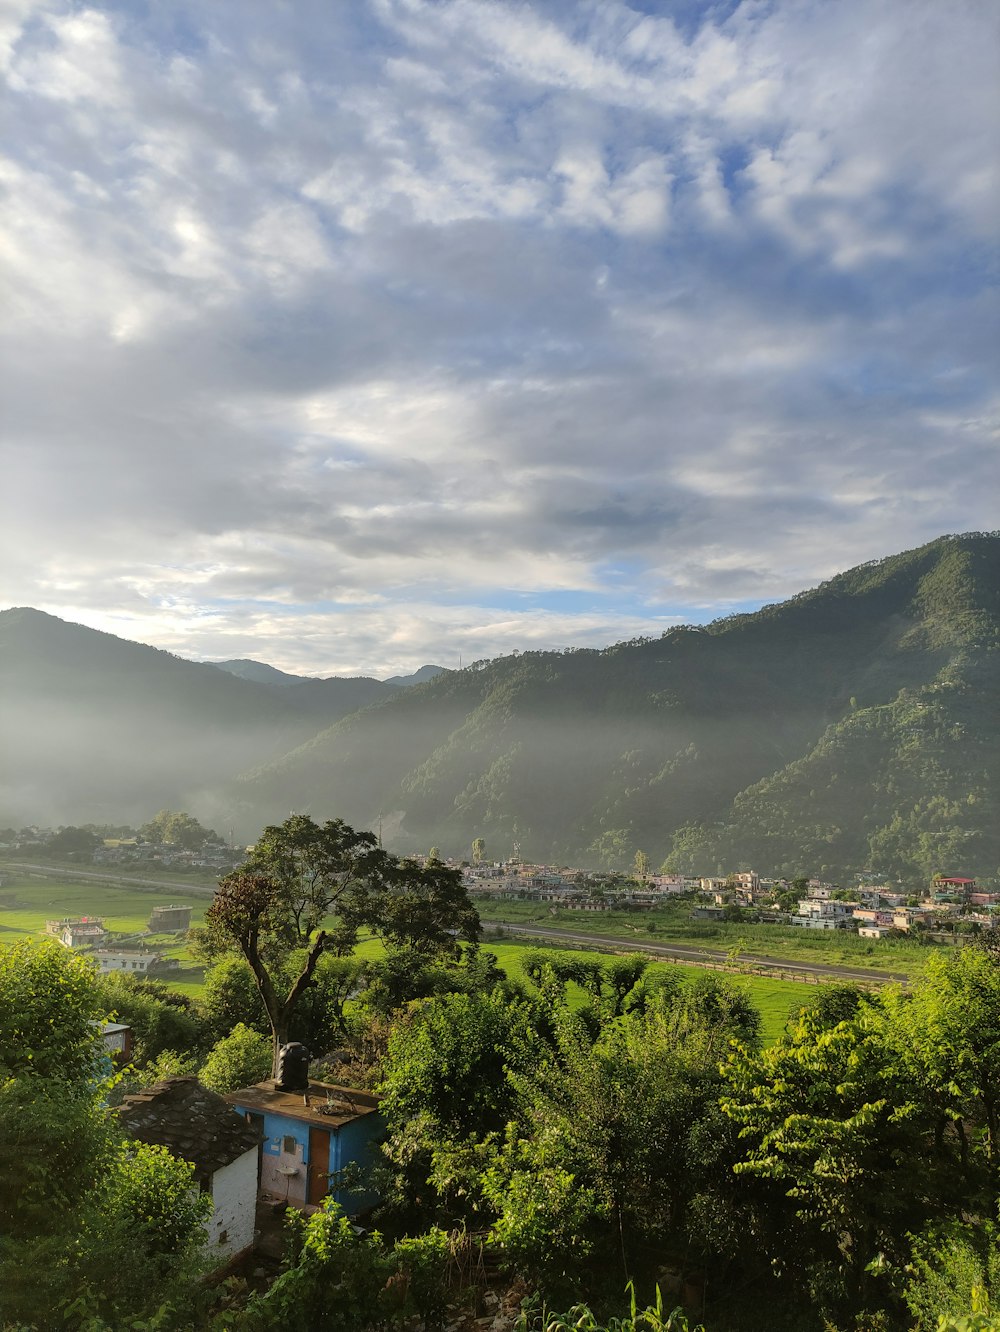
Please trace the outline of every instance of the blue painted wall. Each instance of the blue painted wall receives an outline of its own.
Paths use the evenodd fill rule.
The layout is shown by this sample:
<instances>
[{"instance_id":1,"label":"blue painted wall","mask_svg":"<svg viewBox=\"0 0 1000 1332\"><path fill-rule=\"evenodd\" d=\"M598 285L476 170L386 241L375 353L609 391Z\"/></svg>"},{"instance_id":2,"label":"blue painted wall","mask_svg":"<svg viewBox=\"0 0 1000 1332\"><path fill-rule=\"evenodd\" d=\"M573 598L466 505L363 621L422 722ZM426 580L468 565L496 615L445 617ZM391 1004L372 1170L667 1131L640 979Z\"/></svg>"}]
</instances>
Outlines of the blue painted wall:
<instances>
[{"instance_id":1,"label":"blue painted wall","mask_svg":"<svg viewBox=\"0 0 1000 1332\"><path fill-rule=\"evenodd\" d=\"M332 1174L355 1162L367 1176L378 1155L372 1145L384 1134L384 1122L376 1111L338 1127L332 1124L312 1126L327 1128L330 1133L330 1157L323 1168ZM237 1103L236 1108L242 1113L249 1112L263 1118L263 1139L260 1151L266 1156L276 1158L282 1155L282 1144L285 1137L294 1138L301 1150L301 1159L306 1171L311 1163L309 1156L309 1123L283 1114L265 1112ZM355 1213L378 1203L378 1196L370 1188L361 1193L343 1190L334 1192L333 1196L347 1213ZM291 1202L296 1200L297 1188L293 1186L288 1196Z\"/></svg>"}]
</instances>

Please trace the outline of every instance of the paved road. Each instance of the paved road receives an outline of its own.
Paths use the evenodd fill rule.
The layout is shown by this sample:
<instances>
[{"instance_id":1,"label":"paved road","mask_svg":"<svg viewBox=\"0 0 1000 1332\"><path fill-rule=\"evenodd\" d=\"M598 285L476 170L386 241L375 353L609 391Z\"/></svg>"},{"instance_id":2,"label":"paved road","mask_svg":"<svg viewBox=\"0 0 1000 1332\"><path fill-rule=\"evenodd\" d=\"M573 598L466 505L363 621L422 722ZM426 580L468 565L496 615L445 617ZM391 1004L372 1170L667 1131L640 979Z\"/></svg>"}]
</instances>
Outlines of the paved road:
<instances>
[{"instance_id":1,"label":"paved road","mask_svg":"<svg viewBox=\"0 0 1000 1332\"><path fill-rule=\"evenodd\" d=\"M723 951L691 946L659 944L651 941L636 941L551 927L528 926L515 922L483 920L486 927L499 925L513 933L559 941L587 944L599 950L628 950L693 962L725 963L728 955ZM907 980L903 973L854 968L830 964L790 961L763 955L740 952L739 961L766 970L829 977L834 980L885 983Z\"/></svg>"},{"instance_id":2,"label":"paved road","mask_svg":"<svg viewBox=\"0 0 1000 1332\"><path fill-rule=\"evenodd\" d=\"M0 874L4 868L77 881L94 881L119 886L137 887L146 890L155 890L165 893L179 893L214 898L216 888L205 885L104 874L72 868L37 865L11 862L1 862Z\"/></svg>"}]
</instances>

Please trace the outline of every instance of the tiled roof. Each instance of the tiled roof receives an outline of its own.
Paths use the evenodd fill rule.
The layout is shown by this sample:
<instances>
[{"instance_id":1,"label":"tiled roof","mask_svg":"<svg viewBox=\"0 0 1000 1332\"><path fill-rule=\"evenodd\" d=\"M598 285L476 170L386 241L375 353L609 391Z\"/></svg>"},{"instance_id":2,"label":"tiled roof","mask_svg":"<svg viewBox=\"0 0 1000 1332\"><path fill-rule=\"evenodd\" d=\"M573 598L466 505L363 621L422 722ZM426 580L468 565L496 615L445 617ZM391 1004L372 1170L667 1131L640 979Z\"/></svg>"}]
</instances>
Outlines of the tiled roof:
<instances>
[{"instance_id":1,"label":"tiled roof","mask_svg":"<svg viewBox=\"0 0 1000 1332\"><path fill-rule=\"evenodd\" d=\"M131 1137L143 1142L166 1146L172 1154L195 1164L197 1179L206 1181L218 1169L236 1160L260 1141L259 1130L240 1115L218 1094L200 1085L194 1076L167 1078L136 1094L126 1097L117 1111L121 1127Z\"/></svg>"}]
</instances>

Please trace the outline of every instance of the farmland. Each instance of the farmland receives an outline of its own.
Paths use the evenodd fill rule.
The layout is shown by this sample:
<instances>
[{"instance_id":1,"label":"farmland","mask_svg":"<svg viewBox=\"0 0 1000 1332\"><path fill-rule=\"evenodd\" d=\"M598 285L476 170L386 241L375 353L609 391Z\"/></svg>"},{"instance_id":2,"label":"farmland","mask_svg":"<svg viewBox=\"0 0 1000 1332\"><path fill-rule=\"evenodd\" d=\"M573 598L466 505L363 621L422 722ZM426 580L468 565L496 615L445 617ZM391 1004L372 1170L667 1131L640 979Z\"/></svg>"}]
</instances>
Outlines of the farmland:
<instances>
[{"instance_id":1,"label":"farmland","mask_svg":"<svg viewBox=\"0 0 1000 1332\"><path fill-rule=\"evenodd\" d=\"M130 937L143 934L143 943L180 962L181 970L170 975L169 987L197 998L203 988L203 969L192 956L186 941L173 935L144 935L153 905L169 902L192 907L192 924L201 924L209 901L166 883L162 893L108 883L83 883L4 870L0 894L0 945L24 937L41 935L47 919L83 915L101 916L111 931ZM801 982L754 976L737 976L762 1014L764 1040L774 1040L780 1032L790 1008L815 993L814 987ZM489 940L486 945L507 975L521 977L521 960L529 948L546 947L543 940L528 944L506 939ZM698 966L657 960L650 965L650 975L667 970L692 978L700 973ZM574 957L606 957L608 949L572 949ZM377 954L381 946L374 940L364 940L359 947L359 954ZM605 913L598 922L603 928L610 924L612 913ZM631 932L622 938L634 944L637 936ZM663 942L663 935L655 935L656 942ZM574 998L582 1004L582 991ZM568 950L552 949L555 955Z\"/></svg>"}]
</instances>

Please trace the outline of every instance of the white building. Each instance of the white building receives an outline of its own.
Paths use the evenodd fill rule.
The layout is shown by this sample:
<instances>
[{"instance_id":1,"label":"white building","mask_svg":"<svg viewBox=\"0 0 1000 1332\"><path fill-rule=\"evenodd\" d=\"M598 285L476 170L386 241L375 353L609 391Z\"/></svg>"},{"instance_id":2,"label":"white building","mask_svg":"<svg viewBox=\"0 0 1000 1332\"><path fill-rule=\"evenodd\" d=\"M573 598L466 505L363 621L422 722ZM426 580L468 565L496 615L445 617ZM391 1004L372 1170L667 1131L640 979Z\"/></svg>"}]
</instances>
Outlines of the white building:
<instances>
[{"instance_id":1,"label":"white building","mask_svg":"<svg viewBox=\"0 0 1000 1332\"><path fill-rule=\"evenodd\" d=\"M234 1110L221 1096L200 1085L194 1076L168 1078L124 1100L117 1113L124 1132L138 1141L165 1146L173 1155L194 1164L197 1186L212 1197L212 1214L207 1224L206 1250L215 1263L226 1263L254 1245L260 1129Z\"/></svg>"},{"instance_id":2,"label":"white building","mask_svg":"<svg viewBox=\"0 0 1000 1332\"><path fill-rule=\"evenodd\" d=\"M120 971L132 974L143 975L162 960L159 954L135 950L94 949L88 956L96 963L101 974Z\"/></svg>"}]
</instances>

